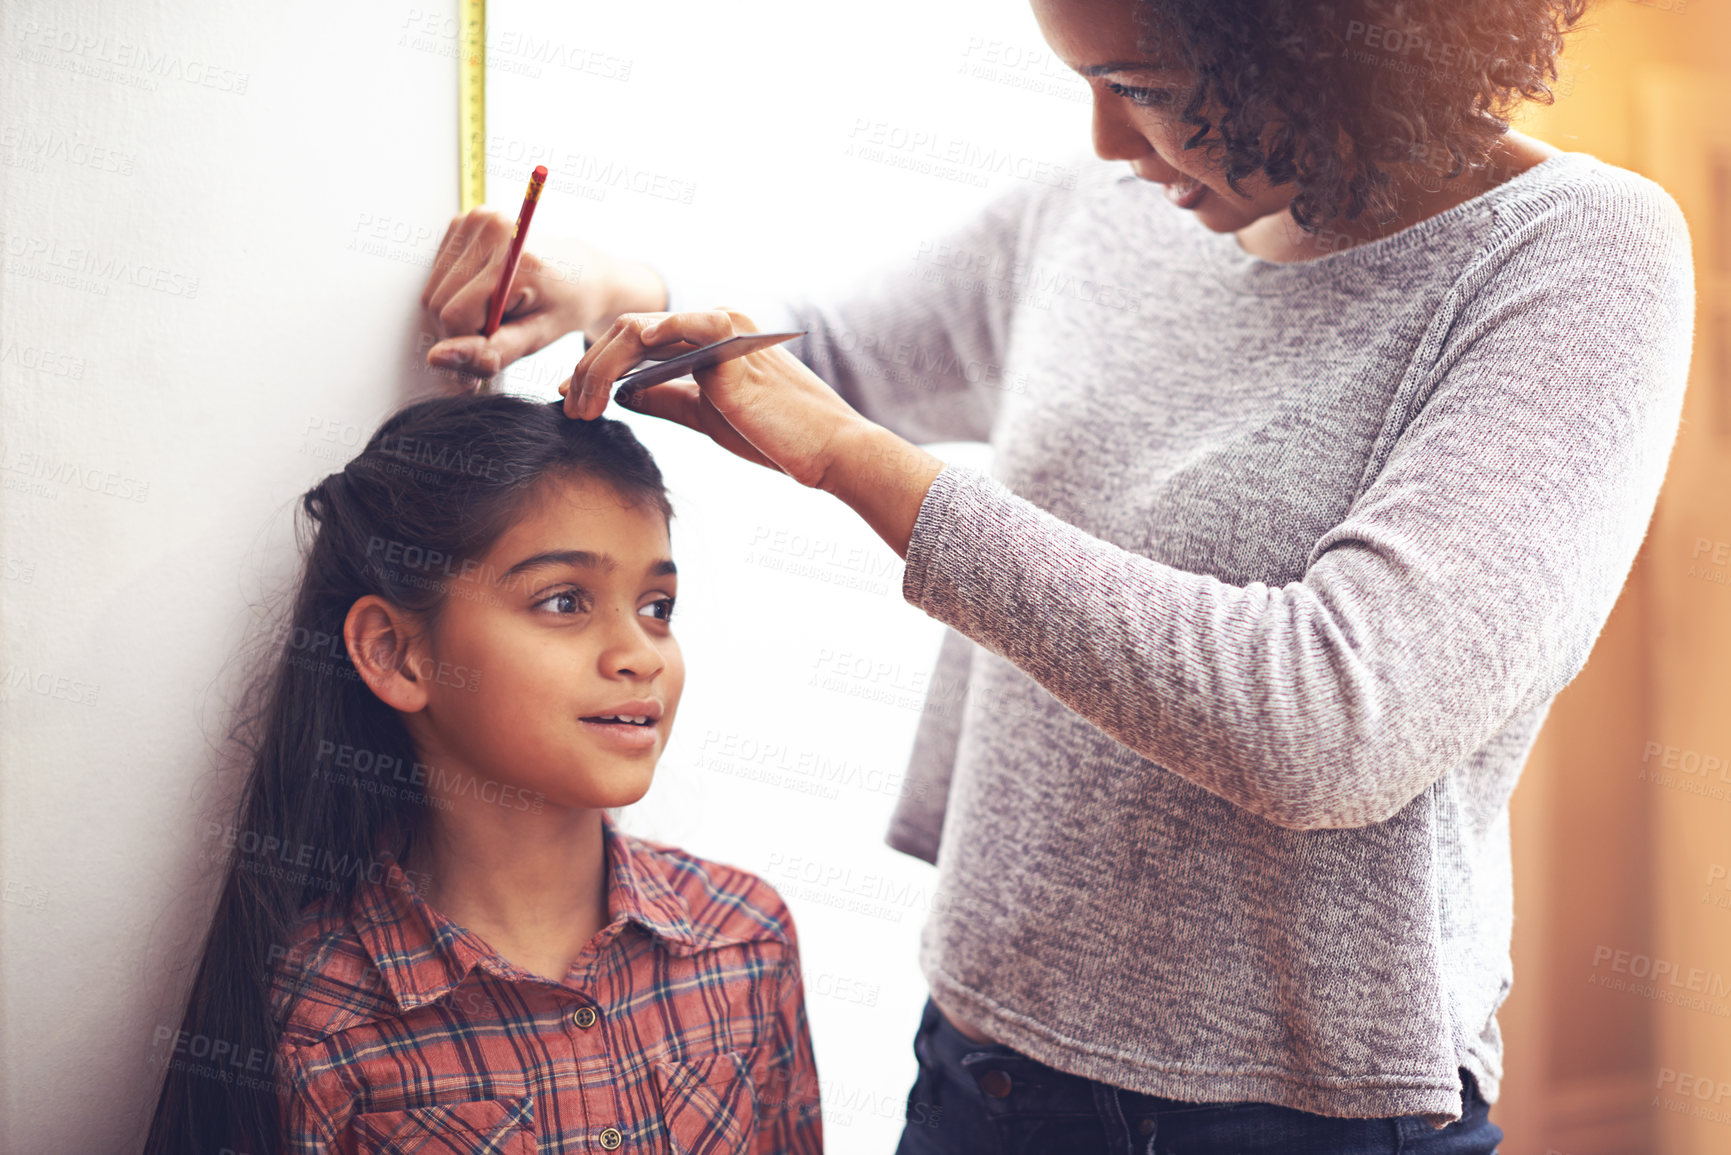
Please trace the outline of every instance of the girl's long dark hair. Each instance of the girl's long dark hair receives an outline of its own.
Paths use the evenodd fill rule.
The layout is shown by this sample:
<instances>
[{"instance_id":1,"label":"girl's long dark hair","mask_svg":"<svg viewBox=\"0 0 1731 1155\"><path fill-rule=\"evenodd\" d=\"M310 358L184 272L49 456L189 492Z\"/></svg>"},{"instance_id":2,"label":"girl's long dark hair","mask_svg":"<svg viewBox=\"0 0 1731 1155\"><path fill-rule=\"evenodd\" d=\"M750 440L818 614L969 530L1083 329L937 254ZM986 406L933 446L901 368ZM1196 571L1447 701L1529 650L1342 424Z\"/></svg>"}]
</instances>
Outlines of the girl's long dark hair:
<instances>
[{"instance_id":1,"label":"girl's long dark hair","mask_svg":"<svg viewBox=\"0 0 1731 1155\"><path fill-rule=\"evenodd\" d=\"M590 478L672 517L660 470L626 424L611 419L573 420L562 415L563 400L540 402L503 393L434 398L409 404L386 419L356 458L301 497L301 510L317 529L296 521L306 558L289 617L266 668L248 687L230 737L241 743L249 767L225 846L233 849L173 1052L189 1058L169 1062L144 1149L147 1155L264 1155L282 1149L275 1056L283 1026L302 993L299 978L288 1001L272 999L271 974L304 910L322 898L346 912L365 872L353 864L375 863L381 847L405 860L426 819L426 804L343 785L313 770L343 746L410 767L417 759L402 719L361 681L341 640L346 613L358 598L375 594L432 623L463 561L478 561L510 525L533 489L549 476ZM284 847L284 861L314 863L304 870L281 870L264 860ZM215 1054L230 1062L199 1062Z\"/></svg>"}]
</instances>

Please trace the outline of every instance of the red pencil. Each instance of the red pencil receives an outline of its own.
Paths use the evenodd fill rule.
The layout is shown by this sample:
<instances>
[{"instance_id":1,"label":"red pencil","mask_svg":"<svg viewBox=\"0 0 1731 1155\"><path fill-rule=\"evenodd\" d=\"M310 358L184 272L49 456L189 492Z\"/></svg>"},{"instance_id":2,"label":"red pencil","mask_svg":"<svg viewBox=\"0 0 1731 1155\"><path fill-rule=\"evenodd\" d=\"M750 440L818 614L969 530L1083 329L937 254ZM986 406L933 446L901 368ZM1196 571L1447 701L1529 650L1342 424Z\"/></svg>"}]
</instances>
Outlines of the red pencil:
<instances>
[{"instance_id":1,"label":"red pencil","mask_svg":"<svg viewBox=\"0 0 1731 1155\"><path fill-rule=\"evenodd\" d=\"M547 168L539 164L532 173L497 286L489 301L489 307L483 335L489 339L499 328L514 276L518 266L529 225L547 176Z\"/></svg>"}]
</instances>

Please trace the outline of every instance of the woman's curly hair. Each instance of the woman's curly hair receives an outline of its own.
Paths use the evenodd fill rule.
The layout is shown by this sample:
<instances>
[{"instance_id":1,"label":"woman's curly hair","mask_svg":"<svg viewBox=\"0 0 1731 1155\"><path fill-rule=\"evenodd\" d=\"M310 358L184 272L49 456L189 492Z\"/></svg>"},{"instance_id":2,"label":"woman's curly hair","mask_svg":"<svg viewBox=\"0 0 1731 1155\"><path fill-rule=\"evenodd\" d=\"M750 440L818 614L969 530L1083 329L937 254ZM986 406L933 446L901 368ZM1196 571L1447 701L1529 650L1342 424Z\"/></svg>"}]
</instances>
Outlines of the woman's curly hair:
<instances>
[{"instance_id":1,"label":"woman's curly hair","mask_svg":"<svg viewBox=\"0 0 1731 1155\"><path fill-rule=\"evenodd\" d=\"M1432 181L1453 179L1472 166L1485 165L1492 144L1510 126L1506 115L1526 99L1550 104L1564 34L1583 16L1589 0L1133 0L1141 50L1152 56L1176 53L1195 78L1183 106L1182 121L1198 129L1185 143L1211 155L1235 193L1240 179L1262 170L1272 185L1297 184L1290 215L1312 233L1339 216L1351 221L1368 209L1376 219L1394 216L1390 169L1429 170ZM1219 113L1216 122L1201 114L1204 107Z\"/></svg>"}]
</instances>

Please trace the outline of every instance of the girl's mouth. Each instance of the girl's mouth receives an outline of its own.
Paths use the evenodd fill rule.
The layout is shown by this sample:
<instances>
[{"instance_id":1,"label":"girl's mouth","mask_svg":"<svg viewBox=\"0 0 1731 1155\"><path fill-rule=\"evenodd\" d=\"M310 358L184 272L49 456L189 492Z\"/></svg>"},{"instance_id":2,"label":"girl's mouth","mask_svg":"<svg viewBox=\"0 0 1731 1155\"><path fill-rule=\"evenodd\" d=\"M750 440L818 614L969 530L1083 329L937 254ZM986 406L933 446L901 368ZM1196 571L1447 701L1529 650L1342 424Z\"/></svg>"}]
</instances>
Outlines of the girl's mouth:
<instances>
[{"instance_id":1,"label":"girl's mouth","mask_svg":"<svg viewBox=\"0 0 1731 1155\"><path fill-rule=\"evenodd\" d=\"M591 716L578 719L584 728L604 744L629 752L641 752L653 749L658 737L658 722L644 718L640 721L632 720L623 720L618 716Z\"/></svg>"}]
</instances>

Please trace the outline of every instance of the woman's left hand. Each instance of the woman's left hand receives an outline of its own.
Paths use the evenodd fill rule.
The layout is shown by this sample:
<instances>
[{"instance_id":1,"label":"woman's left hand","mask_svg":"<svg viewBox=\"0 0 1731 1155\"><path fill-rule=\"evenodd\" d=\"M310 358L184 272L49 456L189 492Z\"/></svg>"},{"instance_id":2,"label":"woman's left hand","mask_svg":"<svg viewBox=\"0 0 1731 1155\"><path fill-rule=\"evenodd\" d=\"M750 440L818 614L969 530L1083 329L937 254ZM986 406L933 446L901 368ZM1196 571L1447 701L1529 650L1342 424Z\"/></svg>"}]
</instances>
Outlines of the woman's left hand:
<instances>
[{"instance_id":1,"label":"woman's left hand","mask_svg":"<svg viewBox=\"0 0 1731 1155\"><path fill-rule=\"evenodd\" d=\"M850 435L876 428L782 345L776 345L692 373L695 381L670 381L640 389L627 408L682 424L713 439L718 445L748 460L785 473L801 484L818 489ZM734 309L720 309L666 313L622 313L606 333L586 350L570 378L559 386L566 416L588 420L602 415L615 381L662 346L674 345L676 352L759 331L749 318Z\"/></svg>"}]
</instances>

